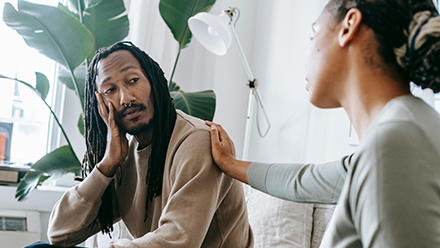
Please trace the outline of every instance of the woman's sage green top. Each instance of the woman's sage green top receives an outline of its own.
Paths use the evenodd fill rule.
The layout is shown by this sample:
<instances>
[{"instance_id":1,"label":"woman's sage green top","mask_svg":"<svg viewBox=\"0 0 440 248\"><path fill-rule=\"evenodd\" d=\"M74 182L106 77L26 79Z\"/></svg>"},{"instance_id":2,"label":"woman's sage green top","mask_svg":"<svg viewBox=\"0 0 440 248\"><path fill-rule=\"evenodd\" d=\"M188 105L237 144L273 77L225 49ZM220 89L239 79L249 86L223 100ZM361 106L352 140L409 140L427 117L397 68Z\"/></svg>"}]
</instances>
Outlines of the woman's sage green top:
<instances>
[{"instance_id":1,"label":"woman's sage green top","mask_svg":"<svg viewBox=\"0 0 440 248\"><path fill-rule=\"evenodd\" d=\"M320 246L325 248L378 247L400 247L440 247L440 115L422 100L412 96L406 95L391 100L380 112L368 129L355 153L338 161L321 165L305 164L274 164L252 163L247 172L248 181L251 186L274 196L298 202L337 203L336 209Z\"/></svg>"}]
</instances>

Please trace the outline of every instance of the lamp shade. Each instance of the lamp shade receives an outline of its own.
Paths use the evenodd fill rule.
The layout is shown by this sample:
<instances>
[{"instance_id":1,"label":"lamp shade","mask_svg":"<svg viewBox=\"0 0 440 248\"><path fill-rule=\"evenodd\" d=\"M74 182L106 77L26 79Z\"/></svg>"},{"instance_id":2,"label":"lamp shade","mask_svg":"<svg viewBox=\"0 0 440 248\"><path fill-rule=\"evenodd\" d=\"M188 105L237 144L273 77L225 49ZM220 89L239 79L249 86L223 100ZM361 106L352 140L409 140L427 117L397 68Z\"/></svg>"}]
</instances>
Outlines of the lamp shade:
<instances>
[{"instance_id":1,"label":"lamp shade","mask_svg":"<svg viewBox=\"0 0 440 248\"><path fill-rule=\"evenodd\" d=\"M207 49L213 53L219 55L225 55L231 43L232 39L231 34L229 28L230 17L223 12L220 16L216 16L208 13L203 12L197 14L193 17L189 18L188 23L189 28L196 39Z\"/></svg>"}]
</instances>

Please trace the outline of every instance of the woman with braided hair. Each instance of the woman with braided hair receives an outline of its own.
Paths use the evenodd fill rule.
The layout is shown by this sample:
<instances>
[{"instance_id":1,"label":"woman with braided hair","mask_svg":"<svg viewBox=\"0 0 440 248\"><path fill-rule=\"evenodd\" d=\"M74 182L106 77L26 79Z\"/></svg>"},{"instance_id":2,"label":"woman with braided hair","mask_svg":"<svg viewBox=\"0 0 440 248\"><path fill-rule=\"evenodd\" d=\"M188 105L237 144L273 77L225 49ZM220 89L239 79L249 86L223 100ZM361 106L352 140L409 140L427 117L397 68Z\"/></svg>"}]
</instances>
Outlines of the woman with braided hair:
<instances>
[{"instance_id":1,"label":"woman with braided hair","mask_svg":"<svg viewBox=\"0 0 440 248\"><path fill-rule=\"evenodd\" d=\"M440 18L432 0L330 0L313 27L315 35L310 44L306 65L307 85L311 103L320 108L344 108L355 128L361 141L357 151L353 154L335 162L318 165L310 164L270 164L242 161L235 159L233 143L220 125L206 122L211 127L212 149L215 162L226 174L248 184L257 189L277 197L298 202L338 204L320 247L440 247L440 131L440 115L423 101L410 94L410 81L424 88L430 88L436 93L440 91Z\"/></svg>"}]
</instances>

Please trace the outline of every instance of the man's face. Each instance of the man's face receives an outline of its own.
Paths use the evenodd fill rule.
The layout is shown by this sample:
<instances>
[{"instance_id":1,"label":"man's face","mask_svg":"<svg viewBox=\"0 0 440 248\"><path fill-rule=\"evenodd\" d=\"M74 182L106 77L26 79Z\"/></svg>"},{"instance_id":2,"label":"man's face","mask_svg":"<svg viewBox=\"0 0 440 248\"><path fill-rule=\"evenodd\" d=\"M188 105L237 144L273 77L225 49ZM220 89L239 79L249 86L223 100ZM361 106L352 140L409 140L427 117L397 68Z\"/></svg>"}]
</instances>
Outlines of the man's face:
<instances>
[{"instance_id":1,"label":"man's face","mask_svg":"<svg viewBox=\"0 0 440 248\"><path fill-rule=\"evenodd\" d=\"M116 111L115 119L118 125L123 128L129 133L135 135L145 132L149 130L154 116L154 109L151 94L151 86L138 61L128 50L121 50L112 53L106 58L99 61L97 68L96 86L98 91L103 98L105 104L112 103Z\"/></svg>"}]
</instances>

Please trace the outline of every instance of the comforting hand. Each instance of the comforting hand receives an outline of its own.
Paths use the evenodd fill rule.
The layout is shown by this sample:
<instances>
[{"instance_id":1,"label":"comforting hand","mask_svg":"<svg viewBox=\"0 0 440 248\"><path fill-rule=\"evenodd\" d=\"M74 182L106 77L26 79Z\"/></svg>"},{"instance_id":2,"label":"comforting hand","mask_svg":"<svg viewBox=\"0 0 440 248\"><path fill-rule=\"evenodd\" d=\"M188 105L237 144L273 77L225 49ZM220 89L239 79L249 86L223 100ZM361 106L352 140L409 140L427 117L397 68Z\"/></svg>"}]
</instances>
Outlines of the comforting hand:
<instances>
[{"instance_id":1,"label":"comforting hand","mask_svg":"<svg viewBox=\"0 0 440 248\"><path fill-rule=\"evenodd\" d=\"M205 121L205 124L211 127L211 134L212 154L214 161L221 170L226 174L245 183L248 183L246 175L247 169L251 163L243 161L237 160L235 154L235 147L233 142L227 133L221 125L209 121Z\"/></svg>"},{"instance_id":2,"label":"comforting hand","mask_svg":"<svg viewBox=\"0 0 440 248\"><path fill-rule=\"evenodd\" d=\"M115 174L117 170L126 157L128 153L128 141L125 132L121 131L115 121L115 109L112 103L110 101L107 107L105 104L100 93L96 92L96 96L98 103L99 114L107 126L107 142L105 155L101 161L98 165L98 169L106 176L111 177Z\"/></svg>"}]
</instances>

